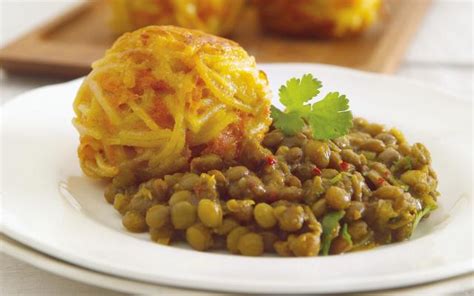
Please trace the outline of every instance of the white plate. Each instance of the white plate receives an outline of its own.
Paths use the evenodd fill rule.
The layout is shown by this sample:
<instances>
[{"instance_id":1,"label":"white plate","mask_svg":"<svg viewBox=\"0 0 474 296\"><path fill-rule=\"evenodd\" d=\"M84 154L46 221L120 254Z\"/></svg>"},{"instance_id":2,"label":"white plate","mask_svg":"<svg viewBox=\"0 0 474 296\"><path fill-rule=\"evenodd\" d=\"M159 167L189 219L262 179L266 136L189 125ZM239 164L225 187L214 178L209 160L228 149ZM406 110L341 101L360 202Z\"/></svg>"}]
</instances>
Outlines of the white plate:
<instances>
[{"instance_id":1,"label":"white plate","mask_svg":"<svg viewBox=\"0 0 474 296\"><path fill-rule=\"evenodd\" d=\"M440 207L427 221L422 222L411 241L382 247L369 251L336 256L309 258L278 258L272 257L252 258L239 256L198 252L181 248L161 246L149 241L148 235L133 235L122 229L119 215L102 199L104 184L84 177L80 170L76 156L77 134L70 122L73 115L71 104L81 80L39 89L22 95L2 108L3 119L2 138L2 231L14 239L48 254L85 267L119 276L181 287L240 292L309 293L348 292L396 287L427 282L472 271L474 263L472 252L472 178L471 103L405 80L321 65L276 64L261 66L266 70L274 91L289 78L311 72L325 83L325 91L338 90L348 95L354 114L401 128L411 142L419 141L425 143L431 151L440 181Z\"/></svg>"}]
</instances>

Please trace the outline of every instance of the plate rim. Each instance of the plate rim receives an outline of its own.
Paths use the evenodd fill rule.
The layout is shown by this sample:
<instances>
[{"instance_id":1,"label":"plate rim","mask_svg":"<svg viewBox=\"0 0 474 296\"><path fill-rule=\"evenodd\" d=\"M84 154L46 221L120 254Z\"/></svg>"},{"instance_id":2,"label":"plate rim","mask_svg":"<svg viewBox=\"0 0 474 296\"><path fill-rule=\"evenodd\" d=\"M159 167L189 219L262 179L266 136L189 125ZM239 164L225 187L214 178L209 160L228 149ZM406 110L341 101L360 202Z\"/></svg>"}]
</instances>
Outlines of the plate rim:
<instances>
[{"instance_id":1,"label":"plate rim","mask_svg":"<svg viewBox=\"0 0 474 296\"><path fill-rule=\"evenodd\" d=\"M105 289L127 293L142 293L146 294L157 293L169 293L176 294L185 292L192 295L219 295L215 292L209 291L181 289L169 286L164 286L118 276L86 268L63 260L42 252L16 241L2 233L0 235L0 252L4 253L18 260L29 264L35 267L46 271L63 278L73 280L85 284Z\"/></svg>"},{"instance_id":2,"label":"plate rim","mask_svg":"<svg viewBox=\"0 0 474 296\"><path fill-rule=\"evenodd\" d=\"M196 290L185 290L178 288L159 285L116 276L85 268L40 252L28 246L21 244L2 234L0 237L1 244L0 251L16 259L29 264L35 267L49 272L58 276L73 280L98 287L128 293L145 293L143 294L170 292L178 294L185 292L192 295L220 295L220 292ZM412 289L418 289L429 288L437 281L430 281L425 284L403 287L397 289L409 290L402 292L409 293L413 293ZM458 280L458 277L451 277L440 283L436 283L436 285ZM469 276L474 277L474 272L463 274L458 276L462 279ZM398 291L384 290L383 293L394 293ZM156 289L164 289L169 291L159 291Z\"/></svg>"}]
</instances>

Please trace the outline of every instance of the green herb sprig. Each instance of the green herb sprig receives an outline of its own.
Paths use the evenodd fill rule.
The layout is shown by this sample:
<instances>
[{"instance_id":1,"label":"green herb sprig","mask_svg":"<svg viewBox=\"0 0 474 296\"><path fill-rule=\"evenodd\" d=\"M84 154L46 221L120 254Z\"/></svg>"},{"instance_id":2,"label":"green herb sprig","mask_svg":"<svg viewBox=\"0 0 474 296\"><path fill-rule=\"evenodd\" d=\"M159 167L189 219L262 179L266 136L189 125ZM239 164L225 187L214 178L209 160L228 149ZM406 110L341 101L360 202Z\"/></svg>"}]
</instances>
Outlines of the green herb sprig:
<instances>
[{"instance_id":1,"label":"green herb sprig","mask_svg":"<svg viewBox=\"0 0 474 296\"><path fill-rule=\"evenodd\" d=\"M330 212L324 216L321 224L322 226L322 233L321 248L320 253L325 256L329 254L329 252L333 239L337 237L339 233L340 228L339 221L344 217L345 213L343 210L335 212Z\"/></svg>"},{"instance_id":2,"label":"green herb sprig","mask_svg":"<svg viewBox=\"0 0 474 296\"><path fill-rule=\"evenodd\" d=\"M280 102L286 107L283 112L274 106L271 107L271 116L273 119L274 126L281 130L286 135L291 136L303 130L304 126L309 126L312 130L313 138L322 140L333 139L347 134L352 125L352 114L349 108L349 101L345 95L341 95L337 92L329 92L323 99L312 104L310 101L318 95L322 87L322 83L310 74L305 74L301 79L293 78L287 81L279 90L279 94Z\"/></svg>"}]
</instances>

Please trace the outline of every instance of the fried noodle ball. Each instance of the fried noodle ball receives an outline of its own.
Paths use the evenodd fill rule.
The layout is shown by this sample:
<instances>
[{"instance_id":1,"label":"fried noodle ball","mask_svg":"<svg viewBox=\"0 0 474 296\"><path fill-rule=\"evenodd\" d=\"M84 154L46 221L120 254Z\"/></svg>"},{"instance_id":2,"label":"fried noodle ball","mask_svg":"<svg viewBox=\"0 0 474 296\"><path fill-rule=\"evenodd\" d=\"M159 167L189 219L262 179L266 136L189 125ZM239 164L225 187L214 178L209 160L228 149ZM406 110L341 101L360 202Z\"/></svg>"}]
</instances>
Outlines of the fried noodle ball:
<instances>
[{"instance_id":1,"label":"fried noodle ball","mask_svg":"<svg viewBox=\"0 0 474 296\"><path fill-rule=\"evenodd\" d=\"M112 178L121 173L134 173L144 180L186 169L191 156L197 153L214 153L226 159L232 159L239 154L242 143L249 138L261 140L270 125L270 91L266 75L257 69L254 58L250 56L237 44L229 40L196 31L170 26L152 26L122 35L106 53L105 57L94 63L92 72L87 76L77 94L74 104L75 117L72 122L80 133L80 144L78 150L81 166L86 175L99 178Z\"/></svg>"},{"instance_id":2,"label":"fried noodle ball","mask_svg":"<svg viewBox=\"0 0 474 296\"><path fill-rule=\"evenodd\" d=\"M255 0L259 10L263 25L270 30L284 34L300 36L307 36L327 38L330 37L342 37L359 33L364 31L376 22L379 18L382 5L382 0Z\"/></svg>"},{"instance_id":3,"label":"fried noodle ball","mask_svg":"<svg viewBox=\"0 0 474 296\"><path fill-rule=\"evenodd\" d=\"M187 28L198 29L212 34L223 35L229 34L233 29L244 4L244 0L108 0L108 4L111 12L111 27L118 33L123 33L144 27L150 25L175 25Z\"/></svg>"}]
</instances>

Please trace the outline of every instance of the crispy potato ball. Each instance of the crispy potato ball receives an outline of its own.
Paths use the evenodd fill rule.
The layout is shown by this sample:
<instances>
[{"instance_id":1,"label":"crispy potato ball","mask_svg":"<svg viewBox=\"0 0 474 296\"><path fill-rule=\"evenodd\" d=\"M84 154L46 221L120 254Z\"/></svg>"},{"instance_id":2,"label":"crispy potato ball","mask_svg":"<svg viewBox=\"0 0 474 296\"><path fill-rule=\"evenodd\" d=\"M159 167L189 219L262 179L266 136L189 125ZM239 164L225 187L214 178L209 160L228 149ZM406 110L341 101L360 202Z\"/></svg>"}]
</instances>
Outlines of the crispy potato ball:
<instances>
[{"instance_id":1,"label":"crispy potato ball","mask_svg":"<svg viewBox=\"0 0 474 296\"><path fill-rule=\"evenodd\" d=\"M243 0L108 0L111 17L110 24L115 32L122 33L141 28L150 25L175 25L187 28L200 30L217 35L225 35L230 33L234 27L245 1Z\"/></svg>"},{"instance_id":2,"label":"crispy potato ball","mask_svg":"<svg viewBox=\"0 0 474 296\"><path fill-rule=\"evenodd\" d=\"M270 125L270 92L266 75L257 69L254 58L250 56L237 44L231 41L201 32L170 26L151 26L126 34L119 38L103 58L93 64L93 70L85 79L77 94L74 104L75 117L72 121L80 134L80 144L78 150L81 166L87 176L102 178L111 178L120 174L121 180L133 182L135 176L142 180L188 169L190 157L204 152L218 155L227 160L238 156L243 142L249 138L261 140Z\"/></svg>"},{"instance_id":3,"label":"crispy potato ball","mask_svg":"<svg viewBox=\"0 0 474 296\"><path fill-rule=\"evenodd\" d=\"M376 22L379 18L382 4L382 0L255 0L258 7L263 25L270 30L284 34L300 36L307 36L327 38L330 37L342 37L359 33L364 31Z\"/></svg>"}]
</instances>

